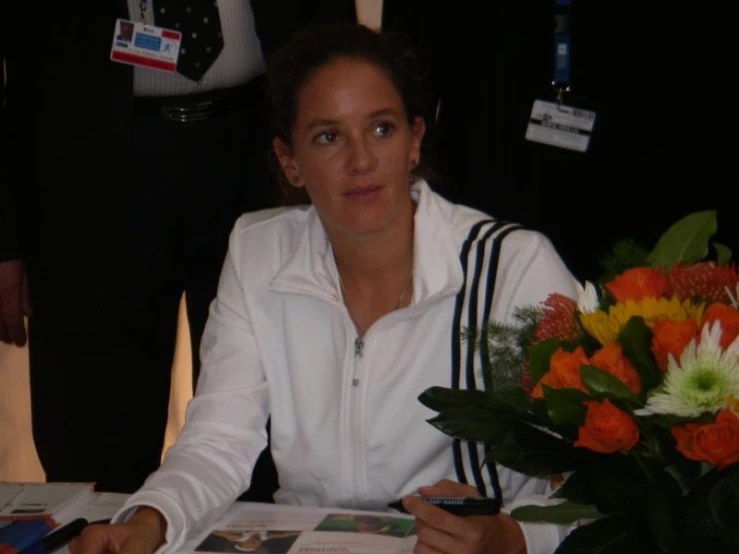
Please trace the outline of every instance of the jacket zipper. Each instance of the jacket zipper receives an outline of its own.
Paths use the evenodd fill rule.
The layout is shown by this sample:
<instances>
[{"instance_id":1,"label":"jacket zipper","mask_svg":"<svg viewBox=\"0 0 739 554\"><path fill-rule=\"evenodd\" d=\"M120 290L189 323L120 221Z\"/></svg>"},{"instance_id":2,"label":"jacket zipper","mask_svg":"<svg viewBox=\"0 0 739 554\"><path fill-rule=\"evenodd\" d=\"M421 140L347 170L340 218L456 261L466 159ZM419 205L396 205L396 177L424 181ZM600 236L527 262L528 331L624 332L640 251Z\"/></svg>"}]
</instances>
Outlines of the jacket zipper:
<instances>
[{"instance_id":1,"label":"jacket zipper","mask_svg":"<svg viewBox=\"0 0 739 554\"><path fill-rule=\"evenodd\" d=\"M354 342L354 351L355 361L354 374L352 382L352 387L357 387L360 382L360 365L362 357L363 357L364 341L362 337L358 336Z\"/></svg>"},{"instance_id":2,"label":"jacket zipper","mask_svg":"<svg viewBox=\"0 0 739 554\"><path fill-rule=\"evenodd\" d=\"M359 396L360 392L359 390L360 378L363 378L361 368L364 351L365 342L363 337L357 336L354 342L354 361L353 376L349 396L351 416L350 422L351 430L350 440L352 456L352 498L357 498L357 491L361 489L360 485L362 481L361 476L360 466L362 462L363 440L364 440L361 422L362 418L360 413L362 408Z\"/></svg>"},{"instance_id":3,"label":"jacket zipper","mask_svg":"<svg viewBox=\"0 0 739 554\"><path fill-rule=\"evenodd\" d=\"M345 482L346 490L350 491L349 498L354 499L359 497L357 491L364 487L359 487L365 480L360 481L360 461L364 458L363 454L364 450L363 446L364 435L361 431L361 414L357 399L359 385L364 377L361 372L364 353L365 341L363 337L357 336L353 342L354 356L354 366L351 384L348 390L348 407L350 423L350 433L348 439L349 449L351 458L349 462L350 469L348 473L354 476L349 482ZM327 302L344 310L346 319L350 329L355 330L354 324L346 311L345 306L334 298L297 288L277 285L270 287L273 291L298 294ZM456 289L448 288L428 299L423 303L429 305L433 302L437 302L451 294L456 293ZM414 316L421 311L421 304L417 304L404 310L408 316ZM371 326L374 328L380 320ZM372 332L371 328L368 332Z\"/></svg>"}]
</instances>

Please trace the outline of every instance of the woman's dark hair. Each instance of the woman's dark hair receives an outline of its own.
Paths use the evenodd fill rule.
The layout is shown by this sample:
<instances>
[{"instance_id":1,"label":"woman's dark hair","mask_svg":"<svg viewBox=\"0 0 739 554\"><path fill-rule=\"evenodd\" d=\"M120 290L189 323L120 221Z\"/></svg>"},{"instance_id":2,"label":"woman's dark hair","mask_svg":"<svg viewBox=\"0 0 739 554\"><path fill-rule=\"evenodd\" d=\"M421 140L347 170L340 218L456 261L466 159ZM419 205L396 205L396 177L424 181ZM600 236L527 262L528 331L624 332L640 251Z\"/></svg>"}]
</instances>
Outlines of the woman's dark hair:
<instances>
[{"instance_id":1,"label":"woman's dark hair","mask_svg":"<svg viewBox=\"0 0 739 554\"><path fill-rule=\"evenodd\" d=\"M312 26L297 33L272 55L267 74L267 90L271 105L271 133L289 145L291 131L297 115L297 97L304 84L317 70L338 59L352 59L367 62L382 70L400 94L409 124L418 116L428 120L427 108L424 101L425 91L424 80L428 71L426 66L419 60L405 34L379 33L359 24L336 24ZM308 202L302 188L298 190L286 183L277 163L276 174L281 186L285 202L289 204ZM413 172L419 176L424 170L420 166ZM295 199L296 191L301 197Z\"/></svg>"}]
</instances>

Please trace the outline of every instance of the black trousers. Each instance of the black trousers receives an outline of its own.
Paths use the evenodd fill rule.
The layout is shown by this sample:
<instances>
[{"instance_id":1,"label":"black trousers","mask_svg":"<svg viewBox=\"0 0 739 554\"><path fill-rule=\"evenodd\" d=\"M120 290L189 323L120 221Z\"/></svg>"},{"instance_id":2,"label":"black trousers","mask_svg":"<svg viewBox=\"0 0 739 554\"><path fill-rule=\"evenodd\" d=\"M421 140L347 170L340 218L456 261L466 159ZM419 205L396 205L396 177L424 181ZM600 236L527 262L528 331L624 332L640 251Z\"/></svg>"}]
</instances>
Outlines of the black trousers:
<instances>
[{"instance_id":1,"label":"black trousers","mask_svg":"<svg viewBox=\"0 0 739 554\"><path fill-rule=\"evenodd\" d=\"M32 310L29 331L33 436L48 481L96 481L98 490L132 492L159 466L166 422L179 302L185 292L192 340L195 376L199 368L197 352L210 305L215 293L232 226L240 213L273 205L275 196L266 156L269 145L261 107L250 102L242 112L186 124L163 120L155 114L137 117L122 127L102 129L92 121L66 122L39 133L35 163L36 191L28 269ZM270 500L277 480L270 456L263 455L246 499Z\"/></svg>"}]
</instances>

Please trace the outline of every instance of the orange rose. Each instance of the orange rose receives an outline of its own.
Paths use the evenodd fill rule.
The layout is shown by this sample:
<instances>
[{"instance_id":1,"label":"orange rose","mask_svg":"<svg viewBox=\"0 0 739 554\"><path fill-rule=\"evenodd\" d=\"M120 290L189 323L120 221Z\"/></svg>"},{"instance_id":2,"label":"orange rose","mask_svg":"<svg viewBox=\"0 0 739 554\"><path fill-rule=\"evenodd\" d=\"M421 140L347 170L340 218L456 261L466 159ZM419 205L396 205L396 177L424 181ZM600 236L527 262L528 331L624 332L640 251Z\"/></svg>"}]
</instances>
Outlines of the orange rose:
<instances>
[{"instance_id":1,"label":"orange rose","mask_svg":"<svg viewBox=\"0 0 739 554\"><path fill-rule=\"evenodd\" d=\"M638 395L641 390L641 381L640 376L627 357L623 353L621 345L615 341L607 344L596 352L589 360L590 365L594 366L607 372L618 379L634 394Z\"/></svg>"},{"instance_id":2,"label":"orange rose","mask_svg":"<svg viewBox=\"0 0 739 554\"><path fill-rule=\"evenodd\" d=\"M583 402L587 409L584 425L579 428L578 440L573 445L577 447L583 447L599 453L628 452L639 442L639 432L636 424L630 416L612 405L607 398L603 402L593 401Z\"/></svg>"},{"instance_id":3,"label":"orange rose","mask_svg":"<svg viewBox=\"0 0 739 554\"><path fill-rule=\"evenodd\" d=\"M655 357L657 365L662 372L666 371L668 363L668 355L672 354L675 359L678 360L682 352L692 339L697 338L697 325L695 319L689 318L683 321L672 321L665 318L659 318L655 322L651 329L653 334L651 345L651 350Z\"/></svg>"},{"instance_id":4,"label":"orange rose","mask_svg":"<svg viewBox=\"0 0 739 554\"><path fill-rule=\"evenodd\" d=\"M614 299L618 302L624 302L627 300L640 301L648 297L661 297L666 289L667 281L663 274L653 269L645 267L640 267L627 270L605 285L605 287Z\"/></svg>"},{"instance_id":5,"label":"orange rose","mask_svg":"<svg viewBox=\"0 0 739 554\"><path fill-rule=\"evenodd\" d=\"M703 317L704 324L719 321L721 325L722 333L720 341L720 345L722 349L726 349L736 338L739 334L739 310L729 305L718 302L713 302L705 311Z\"/></svg>"},{"instance_id":6,"label":"orange rose","mask_svg":"<svg viewBox=\"0 0 739 554\"><path fill-rule=\"evenodd\" d=\"M582 384L579 371L581 366L588 363L587 357L581 347L577 347L573 353L567 352L560 348L551 355L549 362L549 370L540 380L534 388L532 395L533 398L539 399L543 398L543 393L542 384L555 389L564 388L575 388L584 392L587 392Z\"/></svg>"},{"instance_id":7,"label":"orange rose","mask_svg":"<svg viewBox=\"0 0 739 554\"><path fill-rule=\"evenodd\" d=\"M687 458L697 461L705 461L715 466L720 470L739 462L739 419L731 410L725 409L719 412L714 423L699 424L693 423L672 427L671 432L677 443L676 448Z\"/></svg>"}]
</instances>

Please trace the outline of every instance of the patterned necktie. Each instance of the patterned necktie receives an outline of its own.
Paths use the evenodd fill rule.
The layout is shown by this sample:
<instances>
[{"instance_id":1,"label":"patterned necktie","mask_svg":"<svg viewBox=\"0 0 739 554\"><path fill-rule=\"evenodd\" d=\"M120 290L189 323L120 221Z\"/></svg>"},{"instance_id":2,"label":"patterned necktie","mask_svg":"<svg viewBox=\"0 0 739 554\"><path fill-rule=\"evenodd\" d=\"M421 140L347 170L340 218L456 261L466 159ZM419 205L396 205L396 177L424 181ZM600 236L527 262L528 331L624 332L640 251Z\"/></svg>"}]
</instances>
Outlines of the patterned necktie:
<instances>
[{"instance_id":1,"label":"patterned necktie","mask_svg":"<svg viewBox=\"0 0 739 554\"><path fill-rule=\"evenodd\" d=\"M217 58L223 48L222 28L217 0L154 0L153 4L154 14L154 20L157 26L179 31L183 34L177 67L177 72L194 81L199 81Z\"/></svg>"}]
</instances>

